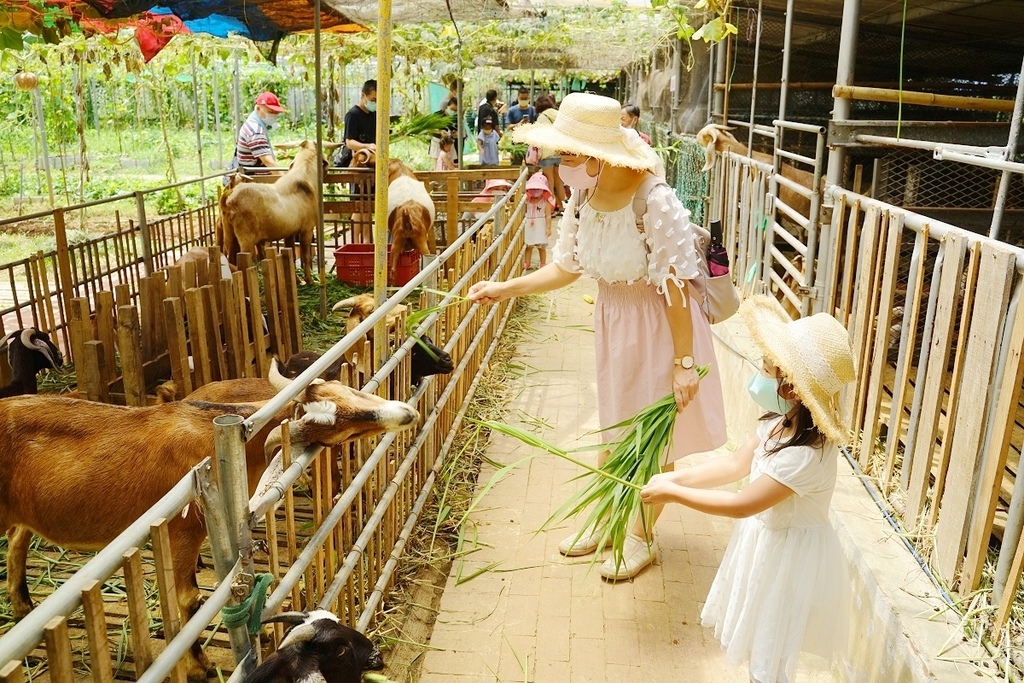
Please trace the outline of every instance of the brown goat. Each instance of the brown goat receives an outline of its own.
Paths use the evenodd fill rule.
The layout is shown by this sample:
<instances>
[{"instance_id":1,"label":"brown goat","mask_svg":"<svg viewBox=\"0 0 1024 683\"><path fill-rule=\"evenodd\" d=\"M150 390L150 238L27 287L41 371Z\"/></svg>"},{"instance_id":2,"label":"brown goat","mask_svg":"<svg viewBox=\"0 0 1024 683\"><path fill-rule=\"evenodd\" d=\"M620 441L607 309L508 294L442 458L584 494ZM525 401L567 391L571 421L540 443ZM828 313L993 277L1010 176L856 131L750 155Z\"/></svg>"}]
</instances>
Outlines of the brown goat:
<instances>
[{"instance_id":1,"label":"brown goat","mask_svg":"<svg viewBox=\"0 0 1024 683\"><path fill-rule=\"evenodd\" d=\"M705 148L706 162L701 171L708 171L712 167L715 154L726 151L751 158L769 165L773 164L773 155L755 151L749 154L747 148L728 132L730 128L717 124L708 124L696 134L696 143ZM779 183L778 198L802 216L809 217L811 201L808 197ZM779 166L782 176L810 190L813 186L813 173L784 163ZM789 220L780 209L779 213L780 219Z\"/></svg>"},{"instance_id":2,"label":"brown goat","mask_svg":"<svg viewBox=\"0 0 1024 683\"><path fill-rule=\"evenodd\" d=\"M404 163L397 159L391 159L388 164L389 179L388 194L388 229L391 235L391 254L389 264L390 272L395 271L400 254L411 244L422 255L433 254L433 224L435 217L435 207L424 185Z\"/></svg>"},{"instance_id":3,"label":"brown goat","mask_svg":"<svg viewBox=\"0 0 1024 683\"><path fill-rule=\"evenodd\" d=\"M64 548L95 551L105 546L163 496L206 455L213 455L213 418L230 413L250 417L262 402L225 404L191 400L148 407L132 408L47 396L13 397L0 402L0 422L8 426L0 432L0 529L8 530L8 594L16 616L23 617L33 608L24 573L28 548L33 532ZM414 425L420 416L411 406L354 390L338 382L322 382L308 386L298 400L303 416L291 424L290 439L297 449L309 444L332 445ZM199 595L195 572L201 544L207 533L199 505L192 505L169 521L173 568L178 594L178 605L183 618L194 613ZM293 415L294 403L285 408L245 445L250 496L266 466L265 450L281 443L281 421ZM187 663L189 678L203 680L211 666L197 642Z\"/></svg>"},{"instance_id":4,"label":"brown goat","mask_svg":"<svg viewBox=\"0 0 1024 683\"><path fill-rule=\"evenodd\" d=\"M221 202L224 250L230 262L236 265L238 252L247 252L263 259L263 242L298 237L301 259L307 285L313 283L312 256L312 236L317 224L317 154L315 144L304 140L298 145L299 150L288 171L273 183L243 183L235 187ZM327 165L321 157L320 162Z\"/></svg>"},{"instance_id":5,"label":"brown goat","mask_svg":"<svg viewBox=\"0 0 1024 683\"><path fill-rule=\"evenodd\" d=\"M376 310L376 304L371 293L365 293L339 301L332 308L332 312L336 312L346 308L350 309L346 324L346 335L352 331ZM408 309L404 304L398 304L387 313L386 324L390 326L402 315L406 313ZM345 359L351 364L355 365L357 361L357 355L361 350L361 344L353 344L345 353ZM372 329L366 334L366 339L372 341L373 334Z\"/></svg>"}]
</instances>

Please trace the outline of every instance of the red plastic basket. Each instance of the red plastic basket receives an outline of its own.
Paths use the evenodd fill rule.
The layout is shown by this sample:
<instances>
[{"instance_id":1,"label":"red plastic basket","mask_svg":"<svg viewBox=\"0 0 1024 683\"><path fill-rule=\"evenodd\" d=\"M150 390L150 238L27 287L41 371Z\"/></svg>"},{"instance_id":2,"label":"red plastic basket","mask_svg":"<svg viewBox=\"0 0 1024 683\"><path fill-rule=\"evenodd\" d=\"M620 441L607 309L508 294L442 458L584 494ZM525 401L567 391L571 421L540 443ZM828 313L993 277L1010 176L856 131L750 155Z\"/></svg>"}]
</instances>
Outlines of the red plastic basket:
<instances>
[{"instance_id":1,"label":"red plastic basket","mask_svg":"<svg viewBox=\"0 0 1024 683\"><path fill-rule=\"evenodd\" d=\"M373 276L374 244L349 244L335 250L334 255L337 278L340 282L360 286L373 286ZM400 253L395 271L390 274L389 283L400 287L406 285L420 270L420 255L415 249ZM388 244L388 257L390 260L391 245Z\"/></svg>"}]
</instances>

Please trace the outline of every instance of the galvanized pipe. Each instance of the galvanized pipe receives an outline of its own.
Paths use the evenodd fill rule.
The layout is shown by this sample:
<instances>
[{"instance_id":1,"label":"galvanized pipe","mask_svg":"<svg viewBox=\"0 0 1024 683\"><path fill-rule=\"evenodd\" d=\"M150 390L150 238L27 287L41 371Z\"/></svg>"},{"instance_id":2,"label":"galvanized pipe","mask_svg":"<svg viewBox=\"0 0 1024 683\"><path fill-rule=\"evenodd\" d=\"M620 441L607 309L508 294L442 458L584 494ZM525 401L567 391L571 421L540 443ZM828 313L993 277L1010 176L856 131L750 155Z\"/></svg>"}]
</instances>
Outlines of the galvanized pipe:
<instances>
[{"instance_id":1,"label":"galvanized pipe","mask_svg":"<svg viewBox=\"0 0 1024 683\"><path fill-rule=\"evenodd\" d=\"M505 206L509 197L525 183L527 172L523 170L509 194L501 197L483 217L474 224L473 229L468 230L450 245L426 270L422 270L387 300L384 305L378 307L373 313L326 352L306 370L295 378L289 385L244 422L247 440L280 411L314 379L324 372L352 346L380 321L385 319L390 309L396 304L400 303L424 282L466 243L474 236L479 228Z\"/></svg>"},{"instance_id":2,"label":"galvanized pipe","mask_svg":"<svg viewBox=\"0 0 1024 683\"><path fill-rule=\"evenodd\" d=\"M35 110L37 122L39 127L40 141L40 146L43 159L43 164L47 185L50 209L56 208L48 144L47 140L45 115L41 97L38 86L33 88L31 96Z\"/></svg>"},{"instance_id":3,"label":"galvanized pipe","mask_svg":"<svg viewBox=\"0 0 1024 683\"><path fill-rule=\"evenodd\" d=\"M935 142L864 134L859 134L854 137L857 142L868 144L926 150L931 152L940 147L950 151L954 151L985 156L1002 156L1006 148L990 146L986 147Z\"/></svg>"},{"instance_id":4,"label":"galvanized pipe","mask_svg":"<svg viewBox=\"0 0 1024 683\"><path fill-rule=\"evenodd\" d=\"M1004 159L1011 162L1018 146L1021 119L1024 114L1024 63L1022 63L1010 126ZM1000 176L999 187L993 211L993 216L989 236L998 240L1010 182L1009 171L1004 170Z\"/></svg>"},{"instance_id":5,"label":"galvanized pipe","mask_svg":"<svg viewBox=\"0 0 1024 683\"><path fill-rule=\"evenodd\" d=\"M751 127L748 136L748 154L751 154L753 149L753 141L756 107L756 99L759 65L760 48L762 32L763 8L763 0L758 0L757 23L752 81L750 109L750 121Z\"/></svg>"},{"instance_id":6,"label":"galvanized pipe","mask_svg":"<svg viewBox=\"0 0 1024 683\"><path fill-rule=\"evenodd\" d=\"M183 624L178 634L171 640L137 681L137 683L160 683L168 677L178 663L189 651L192 646L202 635L208 625L214 623L221 609L226 605L231 594L232 581L240 570L240 562L236 562L227 573L225 579L221 581L212 594L207 597L198 611Z\"/></svg>"},{"instance_id":7,"label":"galvanized pipe","mask_svg":"<svg viewBox=\"0 0 1024 683\"><path fill-rule=\"evenodd\" d=\"M191 71L193 91L194 109L194 119L197 149L196 148L199 168L199 176L204 176L204 170L202 148L202 143L198 78L195 51L194 47L190 55ZM200 179L200 194L202 202L206 203L205 183Z\"/></svg>"},{"instance_id":8,"label":"galvanized pipe","mask_svg":"<svg viewBox=\"0 0 1024 683\"><path fill-rule=\"evenodd\" d=\"M369 541L373 536L398 488L393 481L384 493L344 561L334 580L322 596L320 605L330 605L334 603L362 555ZM437 408L425 422L416 439L410 447L399 471L402 476L407 472L438 418L441 414L445 405L457 387L458 382L453 380L449 382L445 390L437 402ZM500 306L493 306L479 328L477 336L467 349L453 375L454 379L460 377L471 359L472 354L495 314L500 310ZM441 454L446 451L442 447Z\"/></svg>"},{"instance_id":9,"label":"galvanized pipe","mask_svg":"<svg viewBox=\"0 0 1024 683\"><path fill-rule=\"evenodd\" d=\"M218 553L228 555L217 570L219 582L227 581L226 567L232 567L237 562L241 563L239 581L232 592L232 603L238 604L247 598L252 586L252 543L248 523L248 482L245 447L243 436L243 418L238 415L223 415L213 419L216 457L217 488L212 491L214 497L220 498L213 509L224 517L224 522L210 529L211 545L216 544L220 549ZM240 664L254 645L245 625L228 629L233 653L236 664ZM214 535L227 530L227 537L214 540Z\"/></svg>"},{"instance_id":10,"label":"galvanized pipe","mask_svg":"<svg viewBox=\"0 0 1024 683\"><path fill-rule=\"evenodd\" d=\"M859 30L861 0L844 0L840 37L839 52L835 85L853 85ZM846 157L844 147L837 147L830 152L825 185L836 185L841 184ZM851 114L851 100L835 96L834 100L832 120L838 122L848 121Z\"/></svg>"},{"instance_id":11,"label":"galvanized pipe","mask_svg":"<svg viewBox=\"0 0 1024 683\"><path fill-rule=\"evenodd\" d=\"M825 152L825 130L820 128L817 135L811 200L809 214L809 228L807 240L807 252L809 256L805 260L805 276L804 284L815 288L810 298L804 301L802 313L806 315L812 312L827 311L823 296L819 301L818 294L826 283L828 271L831 267L831 249L826 248L823 254L818 253L819 243L831 247L831 237L829 233L831 222L821 221L822 187L822 170ZM816 283L815 272L819 273ZM820 267L816 270L816 261ZM817 305L811 306L812 301Z\"/></svg>"},{"instance_id":12,"label":"galvanized pipe","mask_svg":"<svg viewBox=\"0 0 1024 683\"><path fill-rule=\"evenodd\" d=\"M794 7L794 0L787 0L785 20L782 71L780 85L780 93L779 112L778 119L785 121L787 112L791 47ZM781 138L779 147L781 147Z\"/></svg>"},{"instance_id":13,"label":"galvanized pipe","mask_svg":"<svg viewBox=\"0 0 1024 683\"><path fill-rule=\"evenodd\" d=\"M195 469L202 467L210 461L206 458L188 473L156 503L130 525L26 616L10 628L0 640L0 666L12 660L21 660L37 647L43 638L45 625L53 618L67 616L81 606L81 593L84 586L93 581L104 582L122 567L124 554L133 548L142 547L149 540L150 526L154 520L163 518L172 519L195 500Z\"/></svg>"},{"instance_id":14,"label":"galvanized pipe","mask_svg":"<svg viewBox=\"0 0 1024 683\"><path fill-rule=\"evenodd\" d=\"M418 520L427 499L433 488L433 484L443 464L445 455L449 450L458 432L473 397L479 385L482 376L478 371L467 391L466 398L457 414L435 461L395 546L372 592L366 600L366 605L358 621L357 630L365 631L397 567L406 543ZM498 346L498 342L514 307L509 304L496 332L491 345L481 360L481 368L486 367ZM486 322L480 329L484 330L488 327Z\"/></svg>"},{"instance_id":15,"label":"galvanized pipe","mask_svg":"<svg viewBox=\"0 0 1024 683\"><path fill-rule=\"evenodd\" d=\"M953 161L976 166L1008 172L1019 173L1024 174L1024 163L1007 161L1000 159L994 159L951 151L943 146L939 146L934 149L934 158L940 160Z\"/></svg>"}]
</instances>

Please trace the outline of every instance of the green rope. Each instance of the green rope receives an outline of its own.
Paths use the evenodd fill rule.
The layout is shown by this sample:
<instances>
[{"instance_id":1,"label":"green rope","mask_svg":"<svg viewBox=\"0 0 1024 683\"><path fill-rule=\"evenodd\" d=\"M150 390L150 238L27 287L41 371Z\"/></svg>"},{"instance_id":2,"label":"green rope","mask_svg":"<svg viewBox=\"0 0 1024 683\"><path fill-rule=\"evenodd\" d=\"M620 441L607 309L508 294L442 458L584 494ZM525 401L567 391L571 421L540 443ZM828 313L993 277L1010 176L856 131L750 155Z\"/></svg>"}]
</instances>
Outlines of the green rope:
<instances>
[{"instance_id":1,"label":"green rope","mask_svg":"<svg viewBox=\"0 0 1024 683\"><path fill-rule=\"evenodd\" d=\"M898 78L899 82L898 89L898 110L897 127L896 136L898 140L901 136L902 117L903 105L903 77L904 61L905 39L906 27L907 5L907 0L904 0L903 5L902 21L900 45L899 74Z\"/></svg>"},{"instance_id":2,"label":"green rope","mask_svg":"<svg viewBox=\"0 0 1024 683\"><path fill-rule=\"evenodd\" d=\"M268 573L259 573L254 578L254 584L252 590L247 598L237 605L231 606L224 606L221 611L222 622L229 628L237 628L247 625L248 631L251 635L257 634L262 626L261 617L265 604L268 590L274 579L273 575Z\"/></svg>"}]
</instances>

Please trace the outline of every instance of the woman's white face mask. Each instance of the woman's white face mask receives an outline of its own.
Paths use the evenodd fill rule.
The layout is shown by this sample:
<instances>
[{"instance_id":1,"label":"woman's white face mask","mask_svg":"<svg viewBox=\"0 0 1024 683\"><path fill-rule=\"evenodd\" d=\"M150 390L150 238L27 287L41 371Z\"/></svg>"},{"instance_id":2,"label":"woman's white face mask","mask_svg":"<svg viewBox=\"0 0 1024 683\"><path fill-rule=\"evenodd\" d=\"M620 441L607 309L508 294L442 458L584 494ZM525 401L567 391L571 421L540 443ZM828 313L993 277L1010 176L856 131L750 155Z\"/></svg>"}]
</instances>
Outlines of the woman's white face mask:
<instances>
[{"instance_id":1,"label":"woman's white face mask","mask_svg":"<svg viewBox=\"0 0 1024 683\"><path fill-rule=\"evenodd\" d=\"M583 162L575 166L568 166L564 163L560 163L558 173L561 180L571 187L582 190L586 190L594 188L598 183L600 173L600 169L597 176L590 176L587 170L589 162L592 157L587 157Z\"/></svg>"}]
</instances>

